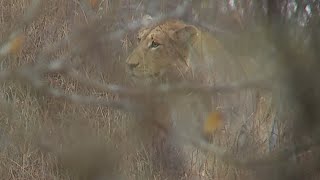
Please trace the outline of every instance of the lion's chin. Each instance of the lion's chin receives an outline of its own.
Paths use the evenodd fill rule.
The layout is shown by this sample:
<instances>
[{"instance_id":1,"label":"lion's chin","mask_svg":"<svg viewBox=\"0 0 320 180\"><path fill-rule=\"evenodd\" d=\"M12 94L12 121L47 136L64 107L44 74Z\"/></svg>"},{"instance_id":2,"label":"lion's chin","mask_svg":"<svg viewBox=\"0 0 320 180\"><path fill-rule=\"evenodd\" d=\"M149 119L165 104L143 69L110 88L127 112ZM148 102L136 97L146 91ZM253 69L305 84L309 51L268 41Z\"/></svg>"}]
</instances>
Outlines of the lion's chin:
<instances>
[{"instance_id":1,"label":"lion's chin","mask_svg":"<svg viewBox=\"0 0 320 180\"><path fill-rule=\"evenodd\" d=\"M161 78L160 73L150 74L143 74L131 72L132 73L129 73L130 78L135 85L142 85L146 86L145 85L149 86L152 85L156 85L160 83L161 83Z\"/></svg>"}]
</instances>

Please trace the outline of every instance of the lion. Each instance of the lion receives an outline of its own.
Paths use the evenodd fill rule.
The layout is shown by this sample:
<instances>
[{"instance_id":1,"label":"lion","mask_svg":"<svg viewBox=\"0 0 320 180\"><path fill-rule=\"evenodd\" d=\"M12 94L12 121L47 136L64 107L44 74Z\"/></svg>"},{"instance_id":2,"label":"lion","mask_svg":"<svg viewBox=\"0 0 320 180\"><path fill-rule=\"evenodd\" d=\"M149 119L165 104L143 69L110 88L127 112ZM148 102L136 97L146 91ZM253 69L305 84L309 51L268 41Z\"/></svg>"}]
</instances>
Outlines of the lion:
<instances>
[{"instance_id":1,"label":"lion","mask_svg":"<svg viewBox=\"0 0 320 180\"><path fill-rule=\"evenodd\" d=\"M148 15L144 22L145 26L140 29L137 36L138 43L126 60L126 67L128 75L138 84L142 84L148 86L159 83L193 82L212 85L226 83L244 79L248 76L251 66L238 61L233 58L222 45L212 34L201 29L191 24L187 24L182 21L174 19L166 20L156 24L151 24L152 18ZM161 112L159 121L174 121L174 123L183 126L182 130L199 127L192 121L195 119L200 119L200 125L210 112L219 110L223 112L225 118L229 120L224 123L224 129L228 129L229 135L234 134L240 129L244 121L246 121L255 110L255 95L248 91L243 91L225 95L220 93L214 93L214 95L188 93L180 96L180 99L170 97L167 104L168 109ZM231 144L232 139L228 139L225 143ZM160 119L164 116L172 119ZM171 115L164 115L164 111L170 114ZM163 124L171 124L167 122ZM232 122L233 126L229 126ZM238 117L241 113L241 118ZM188 128L186 124L190 125Z\"/></svg>"},{"instance_id":2,"label":"lion","mask_svg":"<svg viewBox=\"0 0 320 180\"><path fill-rule=\"evenodd\" d=\"M193 25L187 24L182 21L174 19L167 20L150 26L152 19L150 16L145 16L143 23L145 25L139 31L137 37L138 44L126 60L126 66L127 74L138 84L143 84L148 86L153 84L162 83L190 82L194 82L198 84L224 84L245 79L248 74L249 66L232 58L223 46L212 34L202 30ZM241 106L243 102L239 101L239 97L235 98L239 93L232 95L224 95L224 102L220 102L219 106L226 106L231 103L235 106ZM212 99L205 95L202 100L209 100L205 104L212 104ZM210 112L214 107L208 107ZM221 100L215 98L216 102ZM216 97L220 96L219 93Z\"/></svg>"},{"instance_id":3,"label":"lion","mask_svg":"<svg viewBox=\"0 0 320 180\"><path fill-rule=\"evenodd\" d=\"M196 74L195 70L201 70L196 73L206 74L206 75L210 74L215 77L210 79L216 83L225 82L232 80L236 80L239 76L236 72L242 69L242 65L233 60L220 42L209 33L201 30L195 26L186 24L184 22L177 20L168 20L150 27L144 27L139 30L137 37L138 45L127 58L126 62L128 74L136 80L142 80L146 82L151 81L159 80L160 77L167 77L167 80L171 80L179 78L185 78L186 72L193 72L193 76ZM171 73L175 72L174 76L168 77ZM203 79L205 77L201 77L196 80ZM148 16L149 21L153 19ZM205 79L209 80L210 76ZM235 66L238 66L236 71Z\"/></svg>"}]
</instances>

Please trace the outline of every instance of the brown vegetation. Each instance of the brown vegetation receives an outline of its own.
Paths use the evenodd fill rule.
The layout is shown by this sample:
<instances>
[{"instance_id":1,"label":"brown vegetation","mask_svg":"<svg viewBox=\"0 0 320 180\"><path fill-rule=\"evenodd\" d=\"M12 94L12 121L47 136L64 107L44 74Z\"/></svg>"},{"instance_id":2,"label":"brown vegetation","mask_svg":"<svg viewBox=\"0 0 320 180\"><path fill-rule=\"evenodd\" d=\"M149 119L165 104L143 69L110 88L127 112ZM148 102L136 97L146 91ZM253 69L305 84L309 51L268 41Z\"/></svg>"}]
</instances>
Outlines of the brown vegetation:
<instances>
[{"instance_id":1,"label":"brown vegetation","mask_svg":"<svg viewBox=\"0 0 320 180\"><path fill-rule=\"evenodd\" d=\"M319 25L319 3L283 0L278 2L274 0L264 1L201 1L162 0L145 2L137 0L81 0L77 1L3 0L0 4L0 107L0 169L1 179L202 179L275 179L309 179L317 176L319 160L318 145L318 109L320 100L317 94L319 87L317 80L319 62L317 61L320 38L317 29ZM243 79L219 84L180 83L171 85L163 84L143 88L135 87L125 73L125 59L135 45L135 34L141 26L141 17L146 13L154 13L156 23L168 18L181 19L207 31L221 41L233 58L243 65ZM203 112L203 106L194 97L186 98L185 93L191 91L215 98L216 107L212 112ZM237 107L215 97L246 92ZM165 118L176 120L176 129L162 133L163 125L156 120ZM201 134L204 130L207 134L215 130L210 143ZM172 113L170 117L164 117L169 106ZM221 73L229 73L228 69L220 68Z\"/></svg>"}]
</instances>

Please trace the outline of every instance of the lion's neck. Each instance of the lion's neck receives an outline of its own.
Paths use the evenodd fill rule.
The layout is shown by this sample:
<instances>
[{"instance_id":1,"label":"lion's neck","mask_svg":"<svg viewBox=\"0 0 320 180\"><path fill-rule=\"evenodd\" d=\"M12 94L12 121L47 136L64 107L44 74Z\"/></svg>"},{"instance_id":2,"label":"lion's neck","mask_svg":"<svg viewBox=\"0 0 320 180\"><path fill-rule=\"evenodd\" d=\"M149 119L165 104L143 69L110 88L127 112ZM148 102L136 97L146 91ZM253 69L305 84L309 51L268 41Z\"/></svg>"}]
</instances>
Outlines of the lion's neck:
<instances>
[{"instance_id":1,"label":"lion's neck","mask_svg":"<svg viewBox=\"0 0 320 180\"><path fill-rule=\"evenodd\" d=\"M204 82L207 82L212 83L212 77L211 79L207 76L213 75L215 70L216 64L218 59L225 59L226 54L224 49L223 47L218 40L214 38L211 34L199 30L198 35L198 37L191 47L188 61L189 63L190 70L193 74L197 76L196 79L200 79Z\"/></svg>"},{"instance_id":2,"label":"lion's neck","mask_svg":"<svg viewBox=\"0 0 320 180\"><path fill-rule=\"evenodd\" d=\"M193 49L194 52L192 52L193 56L193 58L197 58L192 60L196 61L203 60L208 60L214 58L212 57L221 56L225 56L227 53L223 46L214 36L207 32L201 31L199 29L197 41L194 42ZM202 58L200 59L198 59L198 58ZM196 55L197 57L194 56Z\"/></svg>"}]
</instances>

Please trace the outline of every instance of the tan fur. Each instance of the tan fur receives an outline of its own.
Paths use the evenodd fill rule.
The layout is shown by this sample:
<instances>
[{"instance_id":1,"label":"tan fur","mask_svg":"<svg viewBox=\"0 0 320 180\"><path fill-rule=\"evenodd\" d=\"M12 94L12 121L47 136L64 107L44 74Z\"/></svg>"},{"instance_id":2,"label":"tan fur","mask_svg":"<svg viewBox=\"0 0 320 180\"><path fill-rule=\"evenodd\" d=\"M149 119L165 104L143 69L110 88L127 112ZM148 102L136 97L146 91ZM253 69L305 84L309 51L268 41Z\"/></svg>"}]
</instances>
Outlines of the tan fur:
<instances>
[{"instance_id":1,"label":"tan fur","mask_svg":"<svg viewBox=\"0 0 320 180\"><path fill-rule=\"evenodd\" d=\"M239 62L230 56L219 41L210 34L196 27L177 20L169 20L151 27L143 27L138 33L138 37L139 41L136 47L128 57L126 61L128 73L133 79L139 82L160 82L167 81L171 82L182 81L189 81L204 84L225 84L239 80L246 79L247 73L243 67L243 63ZM247 103L252 99L244 92L229 94L215 94L213 102L207 102L204 104L213 103L212 107L208 107L207 111L212 111L218 108L223 111L229 111L229 109L235 109L240 112L244 113L244 117L248 116L252 113L254 106L252 102ZM156 48L149 48L153 41L160 45ZM211 97L206 96L203 98L207 101L211 101ZM246 107L243 107L244 102L248 104Z\"/></svg>"},{"instance_id":2,"label":"tan fur","mask_svg":"<svg viewBox=\"0 0 320 180\"><path fill-rule=\"evenodd\" d=\"M201 30L192 25L188 25L183 22L175 20L169 20L152 27L143 27L138 33L138 45L128 57L126 61L128 68L128 72L135 80L149 80L153 81L161 79L172 80L170 81L185 79L189 76L188 80L190 80L196 76L198 81L215 82L224 82L241 78L244 75L241 65L231 59L229 55L222 46L212 35ZM180 30L183 30L187 27L195 32L190 32L186 31L184 34L190 35L190 39L185 39L185 37L179 37L175 34ZM152 41L153 41L161 45L155 49L149 47ZM211 74L211 78L207 76Z\"/></svg>"},{"instance_id":3,"label":"tan fur","mask_svg":"<svg viewBox=\"0 0 320 180\"><path fill-rule=\"evenodd\" d=\"M137 47L136 47L128 58L126 62L129 66L132 65L139 64L133 68L128 71L132 76L139 79L152 78L152 79L157 78L170 68L182 68L179 70L183 72L186 70L187 66L185 59L188 53L185 49L184 44L177 43L173 34L176 30L185 26L186 25L178 21L169 21L164 24L158 25L152 29L148 28L144 28L139 31L138 36L139 42ZM152 42L153 41L160 44L155 50L149 47Z\"/></svg>"},{"instance_id":4,"label":"tan fur","mask_svg":"<svg viewBox=\"0 0 320 180\"><path fill-rule=\"evenodd\" d=\"M210 34L194 26L183 23L185 22L174 20L169 20L151 27L143 27L138 33L138 42L137 46L128 57L126 61L128 73L132 78L140 82L161 82L166 81L171 82L182 81L186 80L204 84L223 84L239 80L245 79L247 74L241 63L231 57L223 47L221 43ZM209 111L221 111L225 114L226 122L225 128L228 132L224 135L226 139L218 141L225 145L229 146L240 127L249 117L254 111L255 106L253 94L245 91L230 94L216 94L200 96L192 96L186 95L179 99L181 100L169 98L168 105L171 119L160 119L160 121L174 121L178 126L181 125L183 131L189 128L194 128L198 125L193 125L195 120L204 121ZM152 42L159 46L152 48ZM233 126L229 126L232 122Z\"/></svg>"}]
</instances>

